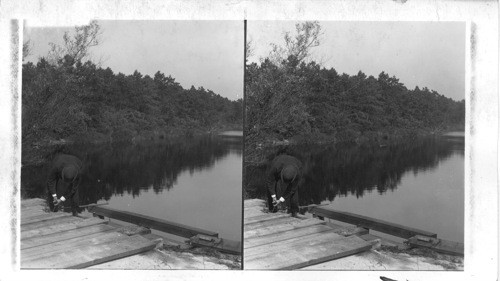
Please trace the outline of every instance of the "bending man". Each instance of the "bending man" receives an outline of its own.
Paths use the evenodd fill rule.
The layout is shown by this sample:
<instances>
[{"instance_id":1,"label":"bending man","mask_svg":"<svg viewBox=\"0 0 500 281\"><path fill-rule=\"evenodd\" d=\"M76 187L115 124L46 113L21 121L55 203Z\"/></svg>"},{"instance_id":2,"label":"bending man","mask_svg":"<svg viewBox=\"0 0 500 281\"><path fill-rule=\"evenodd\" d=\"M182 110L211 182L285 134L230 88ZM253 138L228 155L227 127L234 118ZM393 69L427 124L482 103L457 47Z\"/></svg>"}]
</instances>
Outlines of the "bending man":
<instances>
[{"instance_id":1,"label":"bending man","mask_svg":"<svg viewBox=\"0 0 500 281\"><path fill-rule=\"evenodd\" d=\"M276 206L281 203L286 203L288 206L288 212L292 214L292 216L296 217L299 210L298 195L298 188L301 175L302 163L296 158L292 156L282 154L273 159L267 173L267 183L268 205L270 212L276 212ZM280 182L285 187L283 192L281 190L282 195L277 200L277 187Z\"/></svg>"},{"instance_id":2,"label":"bending man","mask_svg":"<svg viewBox=\"0 0 500 281\"><path fill-rule=\"evenodd\" d=\"M63 207L66 200L71 201L71 210L73 215L76 216L78 212L79 201L78 186L81 179L82 161L73 155L59 154L54 159L47 180L47 188L51 197L50 207L55 211L59 208Z\"/></svg>"}]
</instances>

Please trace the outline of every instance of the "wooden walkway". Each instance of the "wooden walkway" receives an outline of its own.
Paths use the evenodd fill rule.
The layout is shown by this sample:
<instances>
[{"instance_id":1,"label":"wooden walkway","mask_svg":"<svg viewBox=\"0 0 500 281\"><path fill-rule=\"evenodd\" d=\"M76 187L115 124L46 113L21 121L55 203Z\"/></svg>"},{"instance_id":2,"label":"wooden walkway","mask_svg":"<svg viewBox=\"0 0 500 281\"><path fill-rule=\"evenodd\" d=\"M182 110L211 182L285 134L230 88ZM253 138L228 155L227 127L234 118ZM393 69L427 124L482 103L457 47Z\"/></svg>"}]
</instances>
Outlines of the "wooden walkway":
<instances>
[{"instance_id":1,"label":"wooden walkway","mask_svg":"<svg viewBox=\"0 0 500 281\"><path fill-rule=\"evenodd\" d=\"M363 252L371 249L372 244L355 235L367 234L364 229L359 228L351 229L334 228L326 225L324 221L317 218L293 218L288 214L280 213L265 213L265 204L263 200L258 199L244 200L244 269L267 270L285 270L298 269Z\"/></svg>"},{"instance_id":2,"label":"wooden walkway","mask_svg":"<svg viewBox=\"0 0 500 281\"><path fill-rule=\"evenodd\" d=\"M152 235L145 231L138 234L123 232L119 228L108 225L108 220L93 217L89 218L75 217L70 213L58 212L46 212L45 199L30 199L21 201L21 268L26 269L82 268L104 263L125 257L149 251L155 248L160 241L157 236Z\"/></svg>"}]
</instances>

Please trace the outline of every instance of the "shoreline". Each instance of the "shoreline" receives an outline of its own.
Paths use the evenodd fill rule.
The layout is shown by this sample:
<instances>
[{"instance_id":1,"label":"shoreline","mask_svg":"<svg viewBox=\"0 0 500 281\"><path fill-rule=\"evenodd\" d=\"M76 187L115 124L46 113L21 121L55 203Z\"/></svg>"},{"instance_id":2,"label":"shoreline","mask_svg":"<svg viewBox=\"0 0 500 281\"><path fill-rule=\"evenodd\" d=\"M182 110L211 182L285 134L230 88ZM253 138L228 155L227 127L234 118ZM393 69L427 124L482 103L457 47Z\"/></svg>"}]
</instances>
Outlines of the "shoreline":
<instances>
[{"instance_id":1,"label":"shoreline","mask_svg":"<svg viewBox=\"0 0 500 281\"><path fill-rule=\"evenodd\" d=\"M335 138L335 136L324 136L316 138L314 136L310 138L306 139L303 136L293 137L289 139L280 140L271 138L267 139L258 138L262 140L260 141L255 140L253 141L245 140L245 150L246 158L243 163L244 167L264 164L264 159L254 159L257 158L261 158L261 156L256 156L257 152L267 149L298 145L332 145L351 144L360 145L371 144L380 146L382 148L392 144L399 143L410 138L431 137L465 137L465 131L455 130L448 130L446 131L433 132L427 131L405 132L401 132L392 134L385 132L374 132L369 134L357 136L357 138L341 140Z\"/></svg>"},{"instance_id":2,"label":"shoreline","mask_svg":"<svg viewBox=\"0 0 500 281\"><path fill-rule=\"evenodd\" d=\"M74 138L62 139L57 140L53 139L47 139L37 142L32 143L30 146L23 144L21 160L21 166L37 166L42 164L48 151L61 146L80 144L98 145L121 144L135 144L152 142L156 143L183 138L194 138L203 136L220 137L243 137L243 131L232 128L228 128L226 129L205 131L201 130L194 132L190 132L186 131L167 134L150 132L130 138L117 141L110 140L109 138L100 137L90 141L86 140L74 140ZM241 135L236 133L233 132L241 132Z\"/></svg>"}]
</instances>

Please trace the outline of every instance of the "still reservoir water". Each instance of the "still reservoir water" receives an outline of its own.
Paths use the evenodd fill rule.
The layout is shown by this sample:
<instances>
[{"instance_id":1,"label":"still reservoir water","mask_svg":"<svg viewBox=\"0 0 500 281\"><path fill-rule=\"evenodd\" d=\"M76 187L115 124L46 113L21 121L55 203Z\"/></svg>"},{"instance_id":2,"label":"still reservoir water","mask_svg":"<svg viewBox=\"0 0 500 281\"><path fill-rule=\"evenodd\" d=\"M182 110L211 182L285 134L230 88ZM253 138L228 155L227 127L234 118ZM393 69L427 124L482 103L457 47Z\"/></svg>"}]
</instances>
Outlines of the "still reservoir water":
<instances>
[{"instance_id":1,"label":"still reservoir water","mask_svg":"<svg viewBox=\"0 0 500 281\"><path fill-rule=\"evenodd\" d=\"M230 136L218 137L209 136L166 140L161 142L132 144L70 145L56 148L52 153L62 152L75 155L84 161L85 168L80 188L80 205L99 202L106 200L111 208L133 212L207 230L218 232L220 237L237 241L241 241L242 177L242 137L230 133ZM45 197L46 175L50 161L40 166L26 166L22 168L21 179L23 197Z\"/></svg>"},{"instance_id":2,"label":"still reservoir water","mask_svg":"<svg viewBox=\"0 0 500 281\"><path fill-rule=\"evenodd\" d=\"M457 135L445 137L431 137L412 139L403 142L384 145L312 145L291 146L286 149L287 153L295 156L303 162L303 180L299 190L299 205L330 203L333 209L354 213L436 233L441 238L460 242L464 241L464 136ZM264 176L266 167L262 166L246 168L245 185L248 196L254 198L265 198ZM269 161L278 153L278 148L262 152Z\"/></svg>"}]
</instances>

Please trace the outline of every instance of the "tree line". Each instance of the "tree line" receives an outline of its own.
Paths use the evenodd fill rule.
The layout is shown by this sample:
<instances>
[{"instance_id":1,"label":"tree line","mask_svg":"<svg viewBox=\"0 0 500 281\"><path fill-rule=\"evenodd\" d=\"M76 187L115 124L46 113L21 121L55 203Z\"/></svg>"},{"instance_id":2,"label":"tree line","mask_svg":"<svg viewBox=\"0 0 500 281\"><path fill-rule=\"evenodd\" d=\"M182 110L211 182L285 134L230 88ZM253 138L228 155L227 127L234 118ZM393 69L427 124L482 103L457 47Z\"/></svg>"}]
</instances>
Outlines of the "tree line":
<instances>
[{"instance_id":1,"label":"tree line","mask_svg":"<svg viewBox=\"0 0 500 281\"><path fill-rule=\"evenodd\" d=\"M95 21L91 21L88 25L76 26L72 32L64 32L62 44L49 43L50 49L46 57L40 57L36 63L29 62L23 63L22 72L22 140L24 148L61 139L97 142L103 141L120 142L124 141L163 138L174 135L190 135L203 132L210 132L228 129L242 129L242 100L232 101L202 87L185 89L171 76L158 71L152 76L144 75L137 71L130 75L114 72L109 68L102 68L100 62L95 63L90 49L100 44L102 32L100 25ZM28 39L23 45L23 61L31 53L32 42Z\"/></svg>"},{"instance_id":2,"label":"tree line","mask_svg":"<svg viewBox=\"0 0 500 281\"><path fill-rule=\"evenodd\" d=\"M340 74L333 68L327 69L310 57L311 48L318 46L320 42L321 26L316 22L308 22L296 25L297 31L295 37L286 32L284 37L285 45L282 47L272 44L272 50L268 57L264 58L258 63L246 63L245 136L248 149L270 140L316 141L321 140L336 142L349 141L415 134L437 132L448 130L464 130L465 118L465 101L455 101L425 87L409 89L394 76L381 72L378 77L368 76L360 70L356 75Z\"/></svg>"},{"instance_id":3,"label":"tree line","mask_svg":"<svg viewBox=\"0 0 500 281\"><path fill-rule=\"evenodd\" d=\"M36 64L30 62L23 64L22 81L22 132L23 144L46 140L73 139L122 141L142 136L167 135L201 131L205 132L229 128L240 128L242 121L242 100L232 101L202 87L185 89L172 77L158 71L154 76L144 75L137 71L130 75L115 73L109 68L103 68L90 61L84 62L73 60L71 56L66 56L55 65L42 57Z\"/></svg>"}]
</instances>

